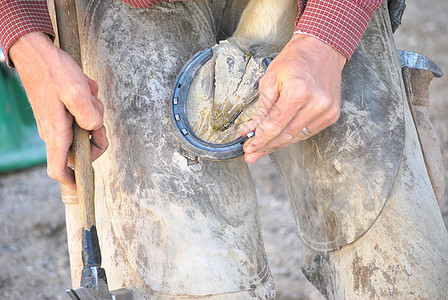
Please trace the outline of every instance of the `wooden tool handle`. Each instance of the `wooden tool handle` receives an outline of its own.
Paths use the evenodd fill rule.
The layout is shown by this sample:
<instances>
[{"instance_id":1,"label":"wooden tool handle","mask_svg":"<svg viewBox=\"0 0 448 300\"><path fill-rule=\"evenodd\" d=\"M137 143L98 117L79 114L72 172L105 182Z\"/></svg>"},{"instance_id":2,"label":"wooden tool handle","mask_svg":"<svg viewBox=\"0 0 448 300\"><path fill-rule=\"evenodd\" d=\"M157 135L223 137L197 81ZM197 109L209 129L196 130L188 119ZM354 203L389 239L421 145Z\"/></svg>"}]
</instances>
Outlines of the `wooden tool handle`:
<instances>
[{"instance_id":1,"label":"wooden tool handle","mask_svg":"<svg viewBox=\"0 0 448 300\"><path fill-rule=\"evenodd\" d=\"M85 267L101 265L101 257L95 221L94 194L94 179L91 155L90 138L89 132L81 128L74 121L73 128L74 138L72 148L74 158L75 174L76 183L81 212L81 219L83 228L82 233L82 260ZM69 54L80 67L82 67L78 26L76 0L55 0L55 8L60 48Z\"/></svg>"},{"instance_id":2,"label":"wooden tool handle","mask_svg":"<svg viewBox=\"0 0 448 300\"><path fill-rule=\"evenodd\" d=\"M74 157L75 175L79 201L81 206L82 216L82 221L83 229L90 230L91 226L95 226L94 197L93 169L91 162L91 154L89 133L85 130L81 128L74 122L73 128L74 138L72 149ZM81 68L82 66L80 48L80 44L78 28L78 24L75 1L71 0L55 0L55 6L57 21L60 48L70 55Z\"/></svg>"},{"instance_id":3,"label":"wooden tool handle","mask_svg":"<svg viewBox=\"0 0 448 300\"><path fill-rule=\"evenodd\" d=\"M81 208L82 225L84 230L89 230L95 225L94 196L94 179L91 155L90 138L89 139L90 133L81 128L74 121L73 128L73 134L74 136L72 148L74 158L75 176L79 200Z\"/></svg>"}]
</instances>

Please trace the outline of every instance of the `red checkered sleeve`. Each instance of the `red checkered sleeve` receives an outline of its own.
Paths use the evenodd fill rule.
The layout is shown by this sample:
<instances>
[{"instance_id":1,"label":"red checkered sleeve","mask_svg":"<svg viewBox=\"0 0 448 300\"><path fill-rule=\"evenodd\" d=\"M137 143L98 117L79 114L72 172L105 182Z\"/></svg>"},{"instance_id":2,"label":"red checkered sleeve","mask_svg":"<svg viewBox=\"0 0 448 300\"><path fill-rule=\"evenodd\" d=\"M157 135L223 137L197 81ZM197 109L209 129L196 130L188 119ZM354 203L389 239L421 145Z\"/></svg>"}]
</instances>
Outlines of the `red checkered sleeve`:
<instances>
[{"instance_id":1,"label":"red checkered sleeve","mask_svg":"<svg viewBox=\"0 0 448 300\"><path fill-rule=\"evenodd\" d=\"M299 17L296 26L296 33L308 35L315 37L330 45L341 53L349 60L361 38L374 11L384 0L299 0ZM48 13L46 0L0 0L0 46L4 53L9 65L11 65L8 54L9 49L16 39L29 32L40 31L48 34L53 37L54 33ZM167 0L121 0L135 8L146 8ZM169 0L170 2L183 0Z\"/></svg>"},{"instance_id":2,"label":"red checkered sleeve","mask_svg":"<svg viewBox=\"0 0 448 300\"><path fill-rule=\"evenodd\" d=\"M21 36L27 33L38 31L43 32L53 37L55 36L48 11L46 0L0 0L0 46L7 60L8 65L12 67L12 63L9 58L9 49L14 42Z\"/></svg>"},{"instance_id":3,"label":"red checkered sleeve","mask_svg":"<svg viewBox=\"0 0 448 300\"><path fill-rule=\"evenodd\" d=\"M385 0L308 0L304 8L304 1L299 0L300 14L296 24L295 33L307 35L315 37L328 44L337 50L349 60L356 48L371 18L373 13Z\"/></svg>"},{"instance_id":4,"label":"red checkered sleeve","mask_svg":"<svg viewBox=\"0 0 448 300\"><path fill-rule=\"evenodd\" d=\"M147 8L160 3L163 2L168 1L166 0L122 0L122 2L123 2L137 8ZM169 2L184 1L186 0L169 0Z\"/></svg>"},{"instance_id":5,"label":"red checkered sleeve","mask_svg":"<svg viewBox=\"0 0 448 300\"><path fill-rule=\"evenodd\" d=\"M122 2L137 8L147 8L151 6L155 5L164 1L165 0L122 0Z\"/></svg>"}]
</instances>

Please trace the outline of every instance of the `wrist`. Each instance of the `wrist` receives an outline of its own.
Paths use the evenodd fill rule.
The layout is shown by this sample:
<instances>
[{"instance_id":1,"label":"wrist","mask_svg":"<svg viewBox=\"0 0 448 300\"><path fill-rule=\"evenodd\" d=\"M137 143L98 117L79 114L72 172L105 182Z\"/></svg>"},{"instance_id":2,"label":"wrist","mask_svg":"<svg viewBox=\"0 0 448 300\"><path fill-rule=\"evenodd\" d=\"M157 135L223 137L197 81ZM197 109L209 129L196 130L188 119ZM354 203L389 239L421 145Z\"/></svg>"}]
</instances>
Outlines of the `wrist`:
<instances>
[{"instance_id":1,"label":"wrist","mask_svg":"<svg viewBox=\"0 0 448 300\"><path fill-rule=\"evenodd\" d=\"M297 33L295 33L292 38L290 42L302 50L306 50L311 54L316 56L322 59L326 59L339 66L340 69L342 70L347 61L346 57L340 52L325 42L313 36Z\"/></svg>"},{"instance_id":2,"label":"wrist","mask_svg":"<svg viewBox=\"0 0 448 300\"><path fill-rule=\"evenodd\" d=\"M9 56L12 61L14 65L18 70L23 69L29 68L31 63L35 64L41 62L46 57L51 57L53 52L57 49L48 35L42 32L32 32L24 35L18 38L11 46L9 50Z\"/></svg>"}]
</instances>

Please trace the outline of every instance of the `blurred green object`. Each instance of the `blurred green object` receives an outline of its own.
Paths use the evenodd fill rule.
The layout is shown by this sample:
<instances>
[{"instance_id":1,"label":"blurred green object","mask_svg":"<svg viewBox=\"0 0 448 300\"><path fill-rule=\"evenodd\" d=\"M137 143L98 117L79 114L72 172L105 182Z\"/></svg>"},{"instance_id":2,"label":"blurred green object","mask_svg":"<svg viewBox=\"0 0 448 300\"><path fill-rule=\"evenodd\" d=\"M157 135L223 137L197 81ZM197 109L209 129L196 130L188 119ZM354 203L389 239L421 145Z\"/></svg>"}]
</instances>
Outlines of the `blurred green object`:
<instances>
[{"instance_id":1,"label":"blurred green object","mask_svg":"<svg viewBox=\"0 0 448 300\"><path fill-rule=\"evenodd\" d=\"M25 92L16 71L8 68L5 62L0 60L0 172L14 171L40 165L46 163L46 150L44 142L39 137L35 120Z\"/></svg>"}]
</instances>

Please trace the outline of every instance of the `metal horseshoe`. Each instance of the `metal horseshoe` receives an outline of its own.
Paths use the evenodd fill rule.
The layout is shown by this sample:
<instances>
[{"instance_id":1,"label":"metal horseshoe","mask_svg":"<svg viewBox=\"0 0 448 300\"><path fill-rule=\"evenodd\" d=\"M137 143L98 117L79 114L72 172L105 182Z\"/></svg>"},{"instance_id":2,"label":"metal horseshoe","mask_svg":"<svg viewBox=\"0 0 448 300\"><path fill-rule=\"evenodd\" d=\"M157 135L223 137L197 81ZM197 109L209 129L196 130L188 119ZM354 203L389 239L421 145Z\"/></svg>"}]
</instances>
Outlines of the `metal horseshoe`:
<instances>
[{"instance_id":1,"label":"metal horseshoe","mask_svg":"<svg viewBox=\"0 0 448 300\"><path fill-rule=\"evenodd\" d=\"M171 99L170 110L171 108L171 118L174 124L175 129L175 133L180 143L183 148L199 157L211 160L225 160L240 156L244 153L243 149L243 145L247 138L240 137L231 142L223 144L212 143L204 140L195 135L188 121L186 108L187 106L187 97L191 84L196 73L209 59L213 57L213 50L210 48L206 48L195 55L188 61L181 71L176 80ZM272 59L268 57L261 62L265 71Z\"/></svg>"}]
</instances>

